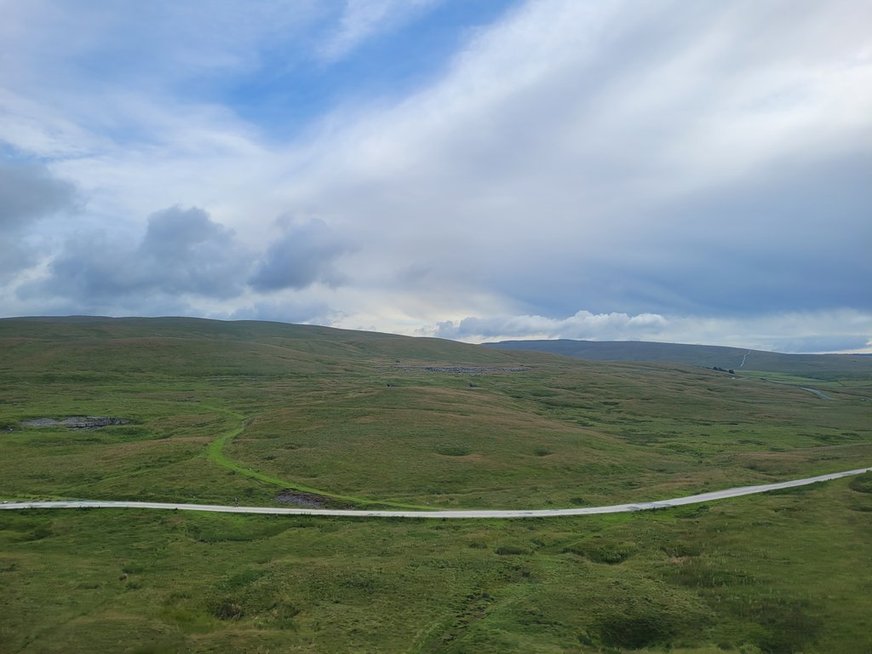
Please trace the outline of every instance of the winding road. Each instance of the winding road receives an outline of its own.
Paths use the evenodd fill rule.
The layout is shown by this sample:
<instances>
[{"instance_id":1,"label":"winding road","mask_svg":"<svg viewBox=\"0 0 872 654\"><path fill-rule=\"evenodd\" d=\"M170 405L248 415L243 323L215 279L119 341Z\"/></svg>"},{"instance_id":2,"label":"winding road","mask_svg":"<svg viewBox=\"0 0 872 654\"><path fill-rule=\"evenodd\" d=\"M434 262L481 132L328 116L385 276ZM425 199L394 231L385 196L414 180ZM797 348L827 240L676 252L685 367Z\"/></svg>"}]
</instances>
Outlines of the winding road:
<instances>
[{"instance_id":1,"label":"winding road","mask_svg":"<svg viewBox=\"0 0 872 654\"><path fill-rule=\"evenodd\" d=\"M443 510L421 511L395 510L324 509L213 505L125 501L75 500L53 501L0 501L0 510L65 509L135 509L180 510L225 513L375 518L448 519L512 519L579 516L644 511L670 508L798 487L870 472L872 468L860 468L806 478L769 484L739 487L666 500L605 506L561 509L505 510Z\"/></svg>"}]
</instances>

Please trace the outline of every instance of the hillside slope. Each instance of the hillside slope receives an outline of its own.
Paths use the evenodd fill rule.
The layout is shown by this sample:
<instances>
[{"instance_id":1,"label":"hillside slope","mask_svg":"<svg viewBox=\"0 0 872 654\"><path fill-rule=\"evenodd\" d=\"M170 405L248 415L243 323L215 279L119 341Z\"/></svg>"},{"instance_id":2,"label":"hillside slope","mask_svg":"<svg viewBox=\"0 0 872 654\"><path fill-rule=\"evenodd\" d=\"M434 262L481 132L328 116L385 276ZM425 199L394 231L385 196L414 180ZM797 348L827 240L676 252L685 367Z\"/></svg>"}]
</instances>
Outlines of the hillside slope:
<instances>
[{"instance_id":1,"label":"hillside slope","mask_svg":"<svg viewBox=\"0 0 872 654\"><path fill-rule=\"evenodd\" d=\"M507 341L483 344L487 348L505 351L531 351L548 353L588 360L605 361L640 361L684 364L689 366L754 371L780 372L824 379L841 378L867 378L872 376L872 356L862 355L818 354L787 354L720 346L633 341L593 341L560 339L554 340Z\"/></svg>"},{"instance_id":2,"label":"hillside slope","mask_svg":"<svg viewBox=\"0 0 872 654\"><path fill-rule=\"evenodd\" d=\"M0 498L143 500L217 504L383 508L565 508L657 499L861 467L872 462L872 388L869 381L814 382L825 398L796 386L673 363L586 361L536 352L496 350L446 341L268 323L170 319L0 319ZM872 486L868 476L771 494L655 512L520 522L384 520L124 511L0 511L0 652L115 651L208 652L318 651L441 652L867 652L871 614L867 574L872 538ZM54 420L77 415L126 419L98 428L70 428Z\"/></svg>"},{"instance_id":3,"label":"hillside slope","mask_svg":"<svg viewBox=\"0 0 872 654\"><path fill-rule=\"evenodd\" d=\"M649 499L852 468L870 452L866 390L861 385L820 385L825 399L800 388L673 364L587 361L519 350L498 350L444 340L265 322L228 322L183 318L73 318L0 319L0 424L14 431L3 440L0 493L9 497L45 494L99 499L226 500L242 493L259 503L270 504L284 488L320 497L307 500L369 505L489 508L572 506L639 499L639 487ZM131 421L77 436L62 426L35 428L31 422L78 416L116 416Z\"/></svg>"}]
</instances>

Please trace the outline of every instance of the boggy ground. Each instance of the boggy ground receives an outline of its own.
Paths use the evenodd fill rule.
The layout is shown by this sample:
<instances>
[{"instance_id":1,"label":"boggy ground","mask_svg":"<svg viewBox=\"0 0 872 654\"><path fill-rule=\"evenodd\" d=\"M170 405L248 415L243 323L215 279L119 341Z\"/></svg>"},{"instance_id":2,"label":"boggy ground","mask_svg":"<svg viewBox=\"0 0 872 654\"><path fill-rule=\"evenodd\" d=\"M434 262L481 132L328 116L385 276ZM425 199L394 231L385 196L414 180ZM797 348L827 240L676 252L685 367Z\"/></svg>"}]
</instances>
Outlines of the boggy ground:
<instances>
[{"instance_id":1,"label":"boggy ground","mask_svg":"<svg viewBox=\"0 0 872 654\"><path fill-rule=\"evenodd\" d=\"M732 377L685 366L585 363L537 354L495 352L443 341L268 324L176 320L0 321L0 498L61 497L275 505L281 492L334 506L540 508L646 500L859 467L872 461L872 384L867 380L810 379L784 375ZM865 652L870 649L870 498L860 478L769 496L639 516L503 523L436 524L100 511L0 514L0 651L620 651L625 650ZM93 430L23 426L28 418L121 415L132 422ZM802 386L824 389L831 401L809 394Z\"/></svg>"}]
</instances>

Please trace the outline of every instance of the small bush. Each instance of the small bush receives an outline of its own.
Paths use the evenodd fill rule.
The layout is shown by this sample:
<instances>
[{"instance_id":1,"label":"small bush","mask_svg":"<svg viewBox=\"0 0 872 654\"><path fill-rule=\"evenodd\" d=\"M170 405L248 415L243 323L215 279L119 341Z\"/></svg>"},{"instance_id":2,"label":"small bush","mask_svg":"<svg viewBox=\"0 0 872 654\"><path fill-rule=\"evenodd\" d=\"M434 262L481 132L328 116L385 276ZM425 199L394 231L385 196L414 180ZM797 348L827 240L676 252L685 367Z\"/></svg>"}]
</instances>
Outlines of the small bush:
<instances>
[{"instance_id":1,"label":"small bush","mask_svg":"<svg viewBox=\"0 0 872 654\"><path fill-rule=\"evenodd\" d=\"M661 642L673 635L674 631L668 621L663 619L663 616L652 613L628 616L622 615L608 616L600 622L598 631L601 641L608 646L631 649L638 649Z\"/></svg>"},{"instance_id":2,"label":"small bush","mask_svg":"<svg viewBox=\"0 0 872 654\"><path fill-rule=\"evenodd\" d=\"M632 543L622 543L612 544L610 543L598 546L584 548L585 555L593 562L611 565L620 564L635 554L637 547Z\"/></svg>"},{"instance_id":3,"label":"small bush","mask_svg":"<svg viewBox=\"0 0 872 654\"><path fill-rule=\"evenodd\" d=\"M242 605L231 599L223 599L213 605L211 611L214 616L220 620L238 620L243 617L244 613Z\"/></svg>"},{"instance_id":4,"label":"small bush","mask_svg":"<svg viewBox=\"0 0 872 654\"><path fill-rule=\"evenodd\" d=\"M495 553L498 555L520 555L529 554L528 550L518 546L510 545L503 545L505 546L500 546L495 549Z\"/></svg>"},{"instance_id":5,"label":"small bush","mask_svg":"<svg viewBox=\"0 0 872 654\"><path fill-rule=\"evenodd\" d=\"M872 494L872 473L867 472L852 479L849 484L849 488L857 492Z\"/></svg>"}]
</instances>

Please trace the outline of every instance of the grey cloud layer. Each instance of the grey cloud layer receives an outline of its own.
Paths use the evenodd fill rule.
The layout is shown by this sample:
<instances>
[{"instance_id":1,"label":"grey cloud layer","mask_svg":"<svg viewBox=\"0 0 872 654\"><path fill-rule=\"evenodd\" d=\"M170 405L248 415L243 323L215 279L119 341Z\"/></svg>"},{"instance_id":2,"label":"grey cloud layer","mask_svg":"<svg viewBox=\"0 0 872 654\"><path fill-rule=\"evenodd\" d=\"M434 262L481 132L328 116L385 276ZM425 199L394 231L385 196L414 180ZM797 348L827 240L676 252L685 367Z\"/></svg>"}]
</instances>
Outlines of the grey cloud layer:
<instances>
[{"instance_id":1,"label":"grey cloud layer","mask_svg":"<svg viewBox=\"0 0 872 654\"><path fill-rule=\"evenodd\" d=\"M115 301L129 306L131 299L146 303L156 298L190 295L220 300L238 297L249 287L266 292L290 287L303 288L329 277L333 260L343 252L346 246L323 221L313 220L283 225L279 239L262 255L242 245L233 231L217 223L202 209L175 206L149 215L144 236L138 244L124 243L103 234L80 235L66 243L63 251L50 261L48 278L25 285L18 293L24 297L59 297L81 302L86 306L110 306Z\"/></svg>"},{"instance_id":2,"label":"grey cloud layer","mask_svg":"<svg viewBox=\"0 0 872 654\"><path fill-rule=\"evenodd\" d=\"M75 188L71 183L57 178L43 165L23 163L13 163L0 159L0 229L4 230L70 207L74 204L76 197Z\"/></svg>"},{"instance_id":3,"label":"grey cloud layer","mask_svg":"<svg viewBox=\"0 0 872 654\"><path fill-rule=\"evenodd\" d=\"M774 313L739 319L731 317L716 318L689 316L667 316L656 314L630 314L617 312L596 314L584 310L563 318L550 318L538 315L468 317L458 321L444 321L435 325L432 334L440 337L473 341L494 341L521 338L607 340L638 340L730 345L786 352L822 352L846 350L858 350L872 346L872 314L850 310L831 312L805 313Z\"/></svg>"},{"instance_id":4,"label":"grey cloud layer","mask_svg":"<svg viewBox=\"0 0 872 654\"><path fill-rule=\"evenodd\" d=\"M229 297L238 294L245 276L247 258L236 243L233 234L211 220L204 210L173 207L150 215L143 239L136 245L117 242L107 235L80 235L67 243L63 251L49 264L49 278L29 286L22 292L78 298L88 302L127 298L155 293L169 295L188 293L216 297Z\"/></svg>"},{"instance_id":5,"label":"grey cloud layer","mask_svg":"<svg viewBox=\"0 0 872 654\"><path fill-rule=\"evenodd\" d=\"M142 215L178 200L212 209L246 238L241 239L201 210L175 208L153 215L130 243L107 234L69 239L47 268L49 278L21 287L37 305L41 298L103 299L105 306L130 312L137 297L172 308L177 295L193 296L192 309L242 316L337 316L341 326L411 331L444 321L437 333L462 338L530 335L661 338L668 333L708 343L751 330L769 343L778 340L777 319L785 320L783 347L818 347L834 342L855 344L872 334L867 316L872 312L872 192L872 50L869 38L872 5L863 1L701 3L542 0L520 3L497 23L473 33L441 76L404 98L375 100L338 108L300 141L279 143L260 136L274 126L249 125L230 109L164 97L140 98L135 111L106 110L82 99L96 125L146 116L126 129L154 147L132 152L121 145L87 155L104 133L76 141L77 125L43 117L41 136L15 141L39 152L64 152L57 168L92 188L107 225L114 215ZM246 88L246 63L257 59L260 36L271 32L259 12L222 57L221 27L240 4L225 3L203 48ZM166 57L152 72L163 75L168 61L186 61L188 73L208 70L209 62L188 60L201 46ZM23 108L17 121L0 121L0 138L27 135ZM277 215L323 216L324 221L273 223ZM112 212L117 197L125 198L129 210ZM21 107L53 107L61 102L35 102ZM365 20L357 26L358 36L370 34Z\"/></svg>"},{"instance_id":6,"label":"grey cloud layer","mask_svg":"<svg viewBox=\"0 0 872 654\"><path fill-rule=\"evenodd\" d=\"M872 256L872 202L868 171L872 169L872 63L868 55L868 35L857 19L872 12L856 3L805 4L802 16L783 5L699 4L690 8L655 2L633 11L618 2L589 3L573 1L528 3L496 28L470 43L445 78L395 107L365 116L324 144L316 170L293 182L295 198L328 214L349 217L342 230L366 246L367 258L354 274L368 283L426 297L452 315L475 314L482 295L502 303L502 311L558 316L576 312L720 316L872 308Z\"/></svg>"},{"instance_id":7,"label":"grey cloud layer","mask_svg":"<svg viewBox=\"0 0 872 654\"><path fill-rule=\"evenodd\" d=\"M582 228L568 246L556 243L547 260L539 259L540 265L492 265L489 283L515 298L530 311L561 315L583 306L595 311L675 312L715 315L830 309L845 307L872 309L872 256L872 198L868 171L872 170L872 153L863 152L803 166L782 162L756 173L755 177L635 210L614 220L611 230L586 238Z\"/></svg>"},{"instance_id":8,"label":"grey cloud layer","mask_svg":"<svg viewBox=\"0 0 872 654\"><path fill-rule=\"evenodd\" d=\"M302 223L290 223L285 226L284 233L269 248L249 281L250 285L258 291L272 291L289 288L303 288L316 282L337 283L338 279L331 266L331 262L340 255L349 250L349 245L335 234L322 220L313 219Z\"/></svg>"},{"instance_id":9,"label":"grey cloud layer","mask_svg":"<svg viewBox=\"0 0 872 654\"><path fill-rule=\"evenodd\" d=\"M12 163L0 159L0 281L39 261L38 253L27 247L24 240L30 230L34 228L36 222L62 210L73 210L77 201L77 194L74 185L53 175L44 165L28 163Z\"/></svg>"}]
</instances>

